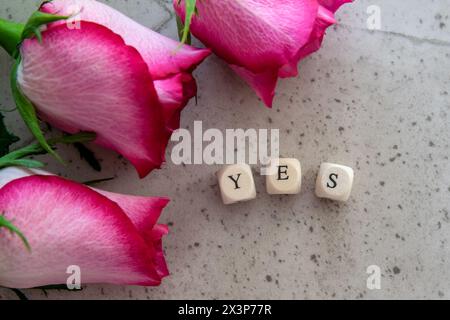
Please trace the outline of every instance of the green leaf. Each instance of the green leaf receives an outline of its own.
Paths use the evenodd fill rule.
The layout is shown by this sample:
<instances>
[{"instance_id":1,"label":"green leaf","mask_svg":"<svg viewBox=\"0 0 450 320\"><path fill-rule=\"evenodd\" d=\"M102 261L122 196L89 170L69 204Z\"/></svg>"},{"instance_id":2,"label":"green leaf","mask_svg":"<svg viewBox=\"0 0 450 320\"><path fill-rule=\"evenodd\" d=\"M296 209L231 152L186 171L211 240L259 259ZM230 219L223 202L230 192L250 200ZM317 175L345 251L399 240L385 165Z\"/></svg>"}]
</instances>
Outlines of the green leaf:
<instances>
[{"instance_id":1,"label":"green leaf","mask_svg":"<svg viewBox=\"0 0 450 320\"><path fill-rule=\"evenodd\" d=\"M40 42L42 42L41 27L44 25L61 20L65 20L69 18L69 16L61 16L45 13L39 11L35 11L28 20L23 31L21 36L22 40L36 36Z\"/></svg>"},{"instance_id":2,"label":"green leaf","mask_svg":"<svg viewBox=\"0 0 450 320\"><path fill-rule=\"evenodd\" d=\"M81 143L90 142L96 139L96 135L95 133L87 132L81 132L76 134L70 135L65 135L59 138L49 140L49 143L54 145L58 143L69 144Z\"/></svg>"},{"instance_id":3,"label":"green leaf","mask_svg":"<svg viewBox=\"0 0 450 320\"><path fill-rule=\"evenodd\" d=\"M86 160L86 161L95 171L100 172L101 170L101 165L100 163L95 156L94 152L91 151L91 150L81 143L74 143L74 147L76 148L80 155L80 158Z\"/></svg>"},{"instance_id":4,"label":"green leaf","mask_svg":"<svg viewBox=\"0 0 450 320\"><path fill-rule=\"evenodd\" d=\"M45 154L47 152L38 144L33 144L28 146L27 146L14 151L0 158L0 168L2 168L15 165L14 162L25 157L29 156Z\"/></svg>"},{"instance_id":5,"label":"green leaf","mask_svg":"<svg viewBox=\"0 0 450 320\"><path fill-rule=\"evenodd\" d=\"M20 300L29 300L26 296L21 290L12 288L7 288L9 289L15 293L19 299Z\"/></svg>"},{"instance_id":6,"label":"green leaf","mask_svg":"<svg viewBox=\"0 0 450 320\"><path fill-rule=\"evenodd\" d=\"M84 288L78 289L70 289L66 286L68 285L51 285L47 286L43 286L34 288L35 289L40 289L45 291L48 290L55 290L72 291L82 291L83 289Z\"/></svg>"},{"instance_id":7,"label":"green leaf","mask_svg":"<svg viewBox=\"0 0 450 320\"><path fill-rule=\"evenodd\" d=\"M37 116L36 111L33 105L23 94L19 88L17 80L17 72L22 58L18 57L13 67L11 74L11 87L14 100L21 116L28 127L34 136L43 148L47 152L52 155L59 161L63 163L63 161L59 155L51 148L45 138L40 126L39 120Z\"/></svg>"},{"instance_id":8,"label":"green leaf","mask_svg":"<svg viewBox=\"0 0 450 320\"><path fill-rule=\"evenodd\" d=\"M110 178L97 179L84 182L82 184L86 185L91 186L101 183L114 180L114 177L110 177Z\"/></svg>"},{"instance_id":9,"label":"green leaf","mask_svg":"<svg viewBox=\"0 0 450 320\"><path fill-rule=\"evenodd\" d=\"M7 220L3 214L1 214L0 217L0 228L4 227L5 228L12 232L12 233L17 235L23 242L26 248L30 251L31 251L31 248L26 238L19 229L15 226L13 224L11 221Z\"/></svg>"},{"instance_id":10,"label":"green leaf","mask_svg":"<svg viewBox=\"0 0 450 320\"><path fill-rule=\"evenodd\" d=\"M39 143L36 143L19 149L12 152L0 158L0 168L3 168L11 166L22 166L30 168L37 168L45 166L40 162L35 160L23 159L25 157L44 154L47 152ZM57 138L49 139L48 142L53 148L57 144L63 143L64 144L72 144L93 141L97 136L93 133L82 132L77 134L71 135L65 135L61 137Z\"/></svg>"},{"instance_id":11,"label":"green leaf","mask_svg":"<svg viewBox=\"0 0 450 320\"><path fill-rule=\"evenodd\" d=\"M0 112L0 156L2 156L8 153L10 145L20 140L18 137L10 133L7 129L4 123L4 117Z\"/></svg>"},{"instance_id":12,"label":"green leaf","mask_svg":"<svg viewBox=\"0 0 450 320\"><path fill-rule=\"evenodd\" d=\"M45 167L45 164L41 162L36 160L26 159L17 159L19 160L14 160L8 163L5 163L5 165L0 166L0 168L3 167L17 166L21 167L32 168L41 168Z\"/></svg>"},{"instance_id":13,"label":"green leaf","mask_svg":"<svg viewBox=\"0 0 450 320\"><path fill-rule=\"evenodd\" d=\"M179 33L181 37L180 41L184 44L189 42L190 44L190 26L192 21L193 15L197 12L196 7L196 1L198 0L185 0L185 16L184 25L181 20L177 20L178 27L179 29ZM180 5L181 0L179 0L177 5Z\"/></svg>"}]
</instances>

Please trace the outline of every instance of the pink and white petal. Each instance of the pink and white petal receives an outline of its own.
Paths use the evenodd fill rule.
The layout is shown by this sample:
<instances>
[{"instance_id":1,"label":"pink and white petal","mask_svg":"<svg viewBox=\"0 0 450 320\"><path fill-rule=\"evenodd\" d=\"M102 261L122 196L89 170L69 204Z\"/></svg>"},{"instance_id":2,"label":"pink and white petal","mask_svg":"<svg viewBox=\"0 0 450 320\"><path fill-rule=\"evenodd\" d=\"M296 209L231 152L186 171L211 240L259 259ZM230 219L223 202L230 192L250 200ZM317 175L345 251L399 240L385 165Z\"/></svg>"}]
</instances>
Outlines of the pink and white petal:
<instances>
[{"instance_id":1,"label":"pink and white petal","mask_svg":"<svg viewBox=\"0 0 450 320\"><path fill-rule=\"evenodd\" d=\"M70 133L85 131L95 132L97 136L96 142L100 145L114 150L126 157L136 168L140 176L144 178L153 168L159 168L164 160L164 151L170 134L164 127L164 114L153 85L152 79L145 62L135 49L125 44L122 38L105 27L89 22L83 22L83 28L71 30L64 24L50 28L43 33L43 45L35 39L26 40L21 47L22 61L18 76L19 85L23 92L36 106L41 117L56 127Z\"/></svg>"},{"instance_id":2,"label":"pink and white petal","mask_svg":"<svg viewBox=\"0 0 450 320\"><path fill-rule=\"evenodd\" d=\"M244 68L234 65L230 65L231 68L253 88L256 92L259 98L261 98L265 105L271 108L275 94L275 89L277 84L278 78L278 70L269 70L262 73L256 74Z\"/></svg>"},{"instance_id":3,"label":"pink and white petal","mask_svg":"<svg viewBox=\"0 0 450 320\"><path fill-rule=\"evenodd\" d=\"M171 201L167 198L159 197L152 197L134 196L110 192L95 188L88 187L106 197L120 206L125 213L131 220L139 232L143 233L153 229L157 223L163 210L168 204ZM22 167L8 167L0 170L0 189L12 181L22 178L32 176L55 176L54 174L40 169L33 169Z\"/></svg>"},{"instance_id":4,"label":"pink and white petal","mask_svg":"<svg viewBox=\"0 0 450 320\"><path fill-rule=\"evenodd\" d=\"M156 251L156 252L153 258L154 263L157 272L160 277L163 278L169 275L169 271L165 257L162 245L162 238L170 232L167 225L157 224L152 230L150 234L148 239L151 239L153 245Z\"/></svg>"},{"instance_id":5,"label":"pink and white petal","mask_svg":"<svg viewBox=\"0 0 450 320\"><path fill-rule=\"evenodd\" d=\"M297 66L299 61L314 52L320 49L326 30L329 27L335 23L334 14L330 11L324 7L320 6L319 7L317 18L314 27L313 31L311 33L308 43L303 46L297 53L290 63L287 64L280 68L279 75L282 78L290 77L294 77L298 75L298 70Z\"/></svg>"},{"instance_id":6,"label":"pink and white petal","mask_svg":"<svg viewBox=\"0 0 450 320\"><path fill-rule=\"evenodd\" d=\"M321 5L334 13L335 12L340 8L343 4L352 2L354 0L318 0L320 5Z\"/></svg>"},{"instance_id":7,"label":"pink and white petal","mask_svg":"<svg viewBox=\"0 0 450 320\"><path fill-rule=\"evenodd\" d=\"M166 124L166 128L172 132L180 127L180 115L182 110L187 104L192 97L196 96L197 90L196 80L188 73L180 73L163 80L158 80L154 82L155 87L158 93L160 102L164 109Z\"/></svg>"},{"instance_id":8,"label":"pink and white petal","mask_svg":"<svg viewBox=\"0 0 450 320\"><path fill-rule=\"evenodd\" d=\"M103 25L122 36L126 44L132 46L137 49L147 64L154 79L164 79L172 75L185 71L191 71L207 57L211 53L209 49L199 49L186 45L180 46L180 43L151 30L105 4L92 0L55 0L44 4L41 8L42 12L64 15L69 15L76 14L75 18L84 21L88 21Z\"/></svg>"},{"instance_id":9,"label":"pink and white petal","mask_svg":"<svg viewBox=\"0 0 450 320\"><path fill-rule=\"evenodd\" d=\"M37 169L33 169L22 167L7 167L0 170L0 189L10 182L21 178L30 176L35 175L54 175L50 173L43 170Z\"/></svg>"},{"instance_id":10,"label":"pink and white petal","mask_svg":"<svg viewBox=\"0 0 450 320\"><path fill-rule=\"evenodd\" d=\"M168 204L170 200L168 198L148 197L134 196L115 193L89 187L93 190L113 201L120 206L120 207L131 220L143 238L147 242L156 249L160 265L159 269L167 269L164 259L164 254L162 250L162 245L161 238L169 232L167 226L157 224L163 210ZM0 170L0 189L12 181L26 177L39 175L48 176L54 176L53 174L43 170L37 169L32 169L21 167L8 167Z\"/></svg>"},{"instance_id":11,"label":"pink and white petal","mask_svg":"<svg viewBox=\"0 0 450 320\"><path fill-rule=\"evenodd\" d=\"M25 288L65 283L67 278L66 270L71 264L81 267L81 283L103 283L137 285L159 285L161 281L160 270L166 266L156 266L162 260L158 248L153 248L146 243L125 213L116 203L87 187L55 176L31 176L12 181L0 189L0 209L26 236L31 246L31 252L24 249L19 238L7 232L0 230L0 285L8 287Z\"/></svg>"},{"instance_id":12,"label":"pink and white petal","mask_svg":"<svg viewBox=\"0 0 450 320\"><path fill-rule=\"evenodd\" d=\"M298 61L295 57L292 61L283 66L279 69L278 76L281 78L285 78L294 77L298 76Z\"/></svg>"},{"instance_id":13,"label":"pink and white petal","mask_svg":"<svg viewBox=\"0 0 450 320\"><path fill-rule=\"evenodd\" d=\"M164 208L167 206L170 201L168 198L160 198L150 197L134 196L115 193L93 188L97 192L103 195L119 205L128 217L129 217L140 233L151 231L156 225Z\"/></svg>"},{"instance_id":14,"label":"pink and white petal","mask_svg":"<svg viewBox=\"0 0 450 320\"><path fill-rule=\"evenodd\" d=\"M246 1L224 0L220 1L197 1L197 13L194 17L191 26L192 33L219 56L231 64L243 67L256 74L266 72L267 69L277 69L290 62L299 49L306 44L313 29L317 14L318 4L317 0L272 0L258 1L254 0ZM174 6L179 16L183 19L185 4L184 0L178 6L178 0L173 0Z\"/></svg>"},{"instance_id":15,"label":"pink and white petal","mask_svg":"<svg viewBox=\"0 0 450 320\"><path fill-rule=\"evenodd\" d=\"M169 233L167 225L157 224L163 209L166 207L170 200L167 198L158 198L134 196L126 195L104 191L97 189L93 189L118 204L131 220L146 243L155 250L153 258L154 264L159 276L164 277L169 275L168 267L166 263L162 246L162 237Z\"/></svg>"}]
</instances>

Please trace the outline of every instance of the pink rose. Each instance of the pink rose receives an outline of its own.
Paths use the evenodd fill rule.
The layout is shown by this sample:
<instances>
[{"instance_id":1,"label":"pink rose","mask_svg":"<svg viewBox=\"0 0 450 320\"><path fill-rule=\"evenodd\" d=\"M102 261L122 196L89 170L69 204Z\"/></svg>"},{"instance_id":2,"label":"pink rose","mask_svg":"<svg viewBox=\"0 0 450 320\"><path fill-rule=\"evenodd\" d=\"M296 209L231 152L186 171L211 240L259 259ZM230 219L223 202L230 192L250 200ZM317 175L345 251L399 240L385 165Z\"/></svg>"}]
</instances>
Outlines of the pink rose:
<instances>
[{"instance_id":1,"label":"pink rose","mask_svg":"<svg viewBox=\"0 0 450 320\"><path fill-rule=\"evenodd\" d=\"M166 198L151 198L123 195L98 190L40 171L11 167L0 171L0 212L24 234L30 245L31 251L26 250L20 238L0 228L0 286L15 288L25 288L66 283L68 277L67 268L73 265L80 267L82 284L93 283L101 283L154 286L159 285L168 272L162 248L162 237L168 233L168 226L156 224L161 212L168 202Z\"/></svg>"},{"instance_id":2,"label":"pink rose","mask_svg":"<svg viewBox=\"0 0 450 320\"><path fill-rule=\"evenodd\" d=\"M148 29L106 5L93 0L55 0L43 4L40 10L46 13L61 15L72 15L74 19L80 19L80 23L61 21L51 24L43 34L43 41L41 45L36 38L25 40L20 49L22 61L18 71L18 81L21 91L33 102L41 118L58 128L70 133L82 131L96 132L98 144L116 151L128 159L136 168L141 178L145 176L153 169L160 167L164 159L165 148L172 131L179 127L180 111L196 93L196 83L190 72L210 54L209 50L183 46L176 42Z\"/></svg>"},{"instance_id":3,"label":"pink rose","mask_svg":"<svg viewBox=\"0 0 450 320\"><path fill-rule=\"evenodd\" d=\"M334 12L343 4L353 0L224 0L218 1L205 0L196 2L197 11L193 18L190 28L193 34L220 57L229 63L232 69L248 83L257 93L267 106L271 107L278 78L294 77L298 75L297 64L301 59L319 49L326 29L335 23ZM173 0L175 10L183 20L185 16L185 0Z\"/></svg>"}]
</instances>

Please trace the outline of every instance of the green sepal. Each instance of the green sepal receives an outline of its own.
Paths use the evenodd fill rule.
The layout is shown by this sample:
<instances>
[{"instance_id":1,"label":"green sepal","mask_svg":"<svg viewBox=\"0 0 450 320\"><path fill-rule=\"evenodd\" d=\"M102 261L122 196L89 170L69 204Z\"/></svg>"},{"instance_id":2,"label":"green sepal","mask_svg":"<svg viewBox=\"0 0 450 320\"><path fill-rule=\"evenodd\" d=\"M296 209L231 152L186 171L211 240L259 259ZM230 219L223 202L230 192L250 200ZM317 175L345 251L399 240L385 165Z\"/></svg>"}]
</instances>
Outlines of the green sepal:
<instances>
[{"instance_id":1,"label":"green sepal","mask_svg":"<svg viewBox=\"0 0 450 320\"><path fill-rule=\"evenodd\" d=\"M11 221L7 220L3 214L0 214L0 228L5 228L15 234L21 239L28 251L31 251L31 248L28 241L21 231L14 225Z\"/></svg>"},{"instance_id":2,"label":"green sepal","mask_svg":"<svg viewBox=\"0 0 450 320\"><path fill-rule=\"evenodd\" d=\"M179 36L181 43L183 44L187 43L190 44L191 42L190 26L192 21L193 16L197 13L197 11L196 4L197 0L185 0L185 17L184 24L181 19L177 18L177 24ZM180 5L181 1L182 0L178 0L178 5Z\"/></svg>"},{"instance_id":3,"label":"green sepal","mask_svg":"<svg viewBox=\"0 0 450 320\"><path fill-rule=\"evenodd\" d=\"M41 128L39 120L37 116L35 108L31 101L23 94L18 85L17 77L19 68L21 64L21 58L20 53L18 50L15 54L16 61L13 66L10 79L12 93L17 107L24 121L31 132L46 152L54 156L59 162L64 163L62 159L50 146L46 140ZM42 40L41 27L46 24L57 21L66 19L69 17L49 14L36 11L28 20L21 35L21 41L36 36L41 43Z\"/></svg>"},{"instance_id":4,"label":"green sepal","mask_svg":"<svg viewBox=\"0 0 450 320\"><path fill-rule=\"evenodd\" d=\"M45 13L39 11L35 11L28 20L22 33L21 37L22 41L28 38L35 36L37 37L39 42L42 43L41 27L46 24L62 20L65 20L69 18L69 16L61 16Z\"/></svg>"},{"instance_id":5,"label":"green sepal","mask_svg":"<svg viewBox=\"0 0 450 320\"><path fill-rule=\"evenodd\" d=\"M24 25L22 24L11 22L0 18L0 46L4 48L9 55L14 56L18 46L22 40L21 41L22 32L23 34Z\"/></svg>"},{"instance_id":6,"label":"green sepal","mask_svg":"<svg viewBox=\"0 0 450 320\"><path fill-rule=\"evenodd\" d=\"M21 57L19 56L13 66L11 74L11 88L14 99L18 110L21 116L29 129L34 136L40 144L48 153L52 155L59 161L63 163L62 158L51 148L46 140L44 135L40 127L39 119L38 119L34 105L31 102L21 91L18 85L17 78L18 69L21 61Z\"/></svg>"},{"instance_id":7,"label":"green sepal","mask_svg":"<svg viewBox=\"0 0 450 320\"><path fill-rule=\"evenodd\" d=\"M180 17L177 14L176 19L177 26L179 41L183 43L182 44L186 44L191 45L192 41L191 33L190 33L188 28L188 31L186 40L184 43L182 41L183 37L185 30L185 26Z\"/></svg>"}]
</instances>

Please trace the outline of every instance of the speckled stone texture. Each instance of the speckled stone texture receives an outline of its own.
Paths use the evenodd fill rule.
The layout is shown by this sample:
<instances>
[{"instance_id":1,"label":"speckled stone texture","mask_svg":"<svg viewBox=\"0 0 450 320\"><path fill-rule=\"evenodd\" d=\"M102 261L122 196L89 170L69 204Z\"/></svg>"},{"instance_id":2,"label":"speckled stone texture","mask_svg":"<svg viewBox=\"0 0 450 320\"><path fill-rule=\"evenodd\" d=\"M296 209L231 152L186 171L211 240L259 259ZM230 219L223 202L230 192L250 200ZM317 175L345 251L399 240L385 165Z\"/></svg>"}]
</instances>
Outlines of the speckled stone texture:
<instances>
[{"instance_id":1,"label":"speckled stone texture","mask_svg":"<svg viewBox=\"0 0 450 320\"><path fill-rule=\"evenodd\" d=\"M158 288L89 285L80 292L23 290L31 299L118 298L147 299L245 298L284 299L344 298L349 299L450 298L450 146L450 0L408 0L358 0L352 5L346 5L338 14L339 25L330 29L321 51L300 63L300 77L281 81L273 110L266 109L251 90L221 61L214 57L209 58L195 73L199 86L198 105L193 100L183 114L183 127L192 129L194 120L202 120L204 128L280 128L282 156L300 158L304 173L302 193L294 196L270 196L265 192L264 177L255 176L259 199L250 202L229 206L222 205L215 175L218 166L175 166L169 160L166 167L139 181L133 168L112 152L95 149L104 166L101 173L93 172L70 147L60 151L72 163L66 168L47 158L50 170L79 181L115 176L114 180L100 184L103 189L137 194L169 196L173 200L161 219L172 228L164 243L172 275ZM342 204L316 198L314 194L315 179L320 163L326 161L347 164L355 169L355 183L349 203ZM176 38L176 25L169 1L106 1L142 23L171 37ZM0 16L23 21L39 3L31 0L0 0ZM13 105L7 80L11 60L2 52L0 56L0 102L3 109ZM372 31L367 30L367 7L373 3L381 8L382 30ZM369 290L366 285L368 265L378 265L382 271L381 290ZM22 137L22 144L32 140L16 113L7 113L8 124ZM0 288L0 299L18 298L12 291Z\"/></svg>"}]
</instances>

